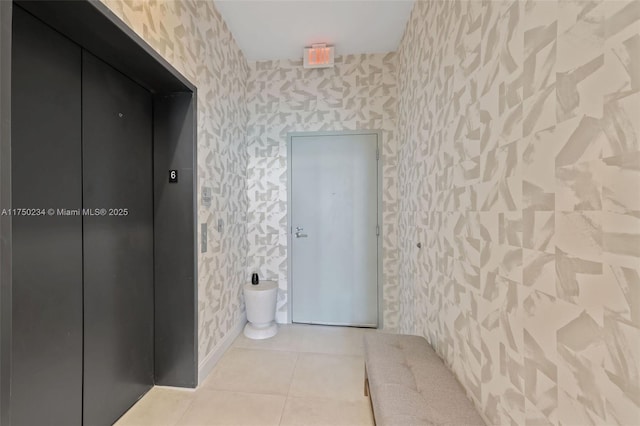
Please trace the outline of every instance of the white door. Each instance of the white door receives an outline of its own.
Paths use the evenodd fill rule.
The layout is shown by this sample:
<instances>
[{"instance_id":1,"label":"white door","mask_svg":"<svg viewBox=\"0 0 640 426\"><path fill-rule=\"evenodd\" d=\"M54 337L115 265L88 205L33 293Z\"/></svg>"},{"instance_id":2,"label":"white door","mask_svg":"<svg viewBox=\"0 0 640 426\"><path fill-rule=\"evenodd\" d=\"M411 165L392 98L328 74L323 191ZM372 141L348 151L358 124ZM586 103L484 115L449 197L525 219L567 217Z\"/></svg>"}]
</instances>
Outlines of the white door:
<instances>
[{"instance_id":1,"label":"white door","mask_svg":"<svg viewBox=\"0 0 640 426\"><path fill-rule=\"evenodd\" d=\"M378 137L376 133L360 134L291 136L290 163L291 170L290 191L291 273L292 321L300 323L361 326L376 327L378 321L377 254L378 222L378 177L377 154Z\"/></svg>"}]
</instances>

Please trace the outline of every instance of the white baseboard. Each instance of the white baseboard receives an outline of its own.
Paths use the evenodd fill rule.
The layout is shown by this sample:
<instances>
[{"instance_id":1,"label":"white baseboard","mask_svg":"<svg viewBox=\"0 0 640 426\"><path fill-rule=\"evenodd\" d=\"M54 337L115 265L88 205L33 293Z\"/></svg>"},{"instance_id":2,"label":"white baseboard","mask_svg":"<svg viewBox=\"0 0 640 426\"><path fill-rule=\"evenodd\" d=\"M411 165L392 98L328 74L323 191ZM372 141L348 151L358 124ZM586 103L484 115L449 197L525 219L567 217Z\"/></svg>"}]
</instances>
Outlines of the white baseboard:
<instances>
[{"instance_id":1,"label":"white baseboard","mask_svg":"<svg viewBox=\"0 0 640 426\"><path fill-rule=\"evenodd\" d=\"M175 391L194 392L198 389L195 388L179 387L172 386L158 385L154 385L154 388L165 389Z\"/></svg>"},{"instance_id":2,"label":"white baseboard","mask_svg":"<svg viewBox=\"0 0 640 426\"><path fill-rule=\"evenodd\" d=\"M236 325L228 331L226 335L203 360L199 363L198 372L198 386L200 386L204 381L216 365L222 356L231 345L236 338L242 331L246 323L246 315L242 315L242 316Z\"/></svg>"}]
</instances>

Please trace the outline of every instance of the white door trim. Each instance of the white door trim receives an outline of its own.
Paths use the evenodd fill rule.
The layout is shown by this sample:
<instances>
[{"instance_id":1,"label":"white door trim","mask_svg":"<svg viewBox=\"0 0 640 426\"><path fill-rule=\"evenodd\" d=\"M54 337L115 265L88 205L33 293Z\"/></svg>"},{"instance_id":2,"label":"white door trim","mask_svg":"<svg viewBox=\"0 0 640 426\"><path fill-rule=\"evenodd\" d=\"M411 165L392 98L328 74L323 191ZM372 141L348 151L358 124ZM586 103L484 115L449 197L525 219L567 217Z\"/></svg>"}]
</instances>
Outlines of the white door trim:
<instances>
[{"instance_id":1,"label":"white door trim","mask_svg":"<svg viewBox=\"0 0 640 426\"><path fill-rule=\"evenodd\" d=\"M292 278L292 265L291 248L293 247L292 234L291 211L292 189L291 185L292 177L291 159L292 157L292 140L294 137L317 136L337 136L360 135L377 135L377 172L378 176L377 189L377 218L379 233L377 240L377 277L378 311L378 321L377 328L382 329L384 325L383 322L383 290L385 284L383 277L383 228L382 223L383 217L382 212L383 162L381 153L382 149L382 131L378 130L358 130L356 131L329 131L307 132L290 132L287 136L287 323L292 323L292 318L293 306L292 301L294 292Z\"/></svg>"}]
</instances>

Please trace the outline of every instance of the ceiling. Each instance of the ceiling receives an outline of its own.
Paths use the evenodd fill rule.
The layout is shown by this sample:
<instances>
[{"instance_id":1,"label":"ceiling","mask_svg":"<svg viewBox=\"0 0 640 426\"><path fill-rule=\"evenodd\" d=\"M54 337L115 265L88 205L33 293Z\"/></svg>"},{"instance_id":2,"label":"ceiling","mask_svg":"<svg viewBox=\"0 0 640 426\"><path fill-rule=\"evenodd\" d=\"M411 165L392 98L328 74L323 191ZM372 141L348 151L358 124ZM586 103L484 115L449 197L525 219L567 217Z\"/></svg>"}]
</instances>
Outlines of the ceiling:
<instances>
[{"instance_id":1,"label":"ceiling","mask_svg":"<svg viewBox=\"0 0 640 426\"><path fill-rule=\"evenodd\" d=\"M362 53L382 53L396 50L400 42L413 5L413 0L213 0L248 61L279 59L298 59L302 57L302 49L314 43L325 42L329 45L335 45L335 55Z\"/></svg>"}]
</instances>

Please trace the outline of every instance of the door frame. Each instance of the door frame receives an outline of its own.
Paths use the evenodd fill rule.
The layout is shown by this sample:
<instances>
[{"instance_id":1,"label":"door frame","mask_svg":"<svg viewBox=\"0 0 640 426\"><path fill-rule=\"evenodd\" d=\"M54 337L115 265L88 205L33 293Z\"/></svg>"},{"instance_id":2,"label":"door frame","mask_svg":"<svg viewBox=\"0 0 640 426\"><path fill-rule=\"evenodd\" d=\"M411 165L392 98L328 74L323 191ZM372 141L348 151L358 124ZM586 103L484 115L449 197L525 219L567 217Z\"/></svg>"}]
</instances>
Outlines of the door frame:
<instances>
[{"instance_id":1,"label":"door frame","mask_svg":"<svg viewBox=\"0 0 640 426\"><path fill-rule=\"evenodd\" d=\"M377 220L379 233L377 239L377 328L382 329L384 325L383 322L383 290L384 286L383 263L383 206L382 202L383 166L381 151L383 145L382 134L382 130L343 130L341 131L317 131L289 132L287 135L287 291L288 295L287 302L287 323L292 323L294 290L292 268L292 255L293 239L291 209L292 201L292 169L291 165L292 157L292 146L293 138L298 137L349 136L358 135L377 135Z\"/></svg>"},{"instance_id":2,"label":"door frame","mask_svg":"<svg viewBox=\"0 0 640 426\"><path fill-rule=\"evenodd\" d=\"M0 209L12 209L11 178L11 64L13 7L18 5L77 44L94 54L151 92L153 97L153 117L154 277L154 352L155 384L196 388L198 379L197 284L198 273L197 215L197 88L146 42L99 0L56 1L14 0L0 3ZM10 424L10 389L12 330L12 265L11 215L0 216L0 424ZM179 185L168 185L168 170L179 170Z\"/></svg>"}]
</instances>

